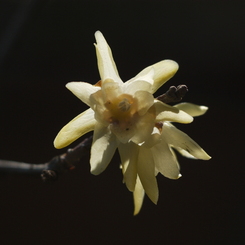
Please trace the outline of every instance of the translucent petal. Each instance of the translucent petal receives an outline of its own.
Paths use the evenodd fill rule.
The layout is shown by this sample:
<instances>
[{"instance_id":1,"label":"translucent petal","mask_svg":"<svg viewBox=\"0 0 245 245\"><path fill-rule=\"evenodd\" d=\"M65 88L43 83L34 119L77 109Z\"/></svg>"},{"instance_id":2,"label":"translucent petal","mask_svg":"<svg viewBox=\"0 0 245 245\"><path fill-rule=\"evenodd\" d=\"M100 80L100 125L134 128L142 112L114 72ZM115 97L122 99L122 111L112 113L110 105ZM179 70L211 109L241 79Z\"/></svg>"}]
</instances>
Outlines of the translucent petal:
<instances>
[{"instance_id":1,"label":"translucent petal","mask_svg":"<svg viewBox=\"0 0 245 245\"><path fill-rule=\"evenodd\" d=\"M134 203L134 215L137 215L141 209L143 203L144 197L145 194L144 189L142 185L138 176L137 177L136 182L135 189L133 193Z\"/></svg>"},{"instance_id":2,"label":"translucent petal","mask_svg":"<svg viewBox=\"0 0 245 245\"><path fill-rule=\"evenodd\" d=\"M104 37L100 31L98 31L95 33L95 37L97 44L93 44L95 45L97 58L99 72L102 80L103 81L108 78L110 78L114 80L115 82L122 83L122 82L119 76L116 65L113 58L111 50Z\"/></svg>"},{"instance_id":3,"label":"translucent petal","mask_svg":"<svg viewBox=\"0 0 245 245\"><path fill-rule=\"evenodd\" d=\"M186 134L179 130L175 127L169 123L164 123L162 134L163 139L165 139L172 147L177 149L180 148L186 151L190 154L198 159L207 160L211 158L199 145Z\"/></svg>"},{"instance_id":4,"label":"translucent petal","mask_svg":"<svg viewBox=\"0 0 245 245\"><path fill-rule=\"evenodd\" d=\"M158 144L162 141L161 134L158 128L154 127L153 130L153 131L150 137L146 140L142 146L149 148L153 147L154 145Z\"/></svg>"},{"instance_id":5,"label":"translucent petal","mask_svg":"<svg viewBox=\"0 0 245 245\"><path fill-rule=\"evenodd\" d=\"M154 103L154 97L149 92L145 91L137 91L134 96L137 101L138 106L137 107L137 111L140 116L145 114Z\"/></svg>"},{"instance_id":6,"label":"translucent petal","mask_svg":"<svg viewBox=\"0 0 245 245\"><path fill-rule=\"evenodd\" d=\"M133 96L136 93L134 92L141 91L145 91L149 92L151 90L152 84L149 83L149 82L141 80L136 80L138 81L134 81L128 84L126 82L125 85L124 92Z\"/></svg>"},{"instance_id":7,"label":"translucent petal","mask_svg":"<svg viewBox=\"0 0 245 245\"><path fill-rule=\"evenodd\" d=\"M88 109L76 117L66 125L62 128L56 137L54 141L54 146L58 149L60 149L67 146L83 135L90 131L94 130L95 124L96 124L96 120L94 118L94 112L92 109Z\"/></svg>"},{"instance_id":8,"label":"translucent petal","mask_svg":"<svg viewBox=\"0 0 245 245\"><path fill-rule=\"evenodd\" d=\"M113 100L116 96L117 98L121 93L122 95L122 91L118 83L114 82L112 79L106 79L102 84L101 90L102 92L104 103L109 100Z\"/></svg>"},{"instance_id":9,"label":"translucent petal","mask_svg":"<svg viewBox=\"0 0 245 245\"><path fill-rule=\"evenodd\" d=\"M135 131L136 129L134 123L133 125L128 127L124 126L123 122L121 122L118 124L115 123L110 125L110 129L116 136L119 141L124 144L129 142L131 138L135 135Z\"/></svg>"},{"instance_id":10,"label":"translucent petal","mask_svg":"<svg viewBox=\"0 0 245 245\"><path fill-rule=\"evenodd\" d=\"M152 93L154 93L165 83L171 78L174 76L177 71L179 67L177 63L175 61L169 60L163 60L153 65L154 71L154 83L152 89Z\"/></svg>"},{"instance_id":11,"label":"translucent petal","mask_svg":"<svg viewBox=\"0 0 245 245\"><path fill-rule=\"evenodd\" d=\"M156 109L156 121L166 121L182 123L190 123L193 121L193 117L188 114L185 112L175 107L170 106L160 101L156 100L155 99L154 105Z\"/></svg>"},{"instance_id":12,"label":"translucent petal","mask_svg":"<svg viewBox=\"0 0 245 245\"><path fill-rule=\"evenodd\" d=\"M151 66L147 67L139 73L132 79L130 80L136 79L146 74L153 68L154 70L154 76L153 78L154 82L151 91L148 92L154 93L166 82L172 77L174 76L174 75L177 71L179 66L178 65L175 61L169 60L163 60Z\"/></svg>"},{"instance_id":13,"label":"translucent petal","mask_svg":"<svg viewBox=\"0 0 245 245\"><path fill-rule=\"evenodd\" d=\"M91 84L83 82L71 82L67 84L66 85L66 86L72 93L89 106L91 106L90 99L90 95L96 92L101 89L100 87L91 85Z\"/></svg>"},{"instance_id":14,"label":"translucent petal","mask_svg":"<svg viewBox=\"0 0 245 245\"><path fill-rule=\"evenodd\" d=\"M183 102L185 103L181 103L173 106L175 107L181 110L182 110L190 115L194 117L196 116L200 116L204 114L205 114L208 109L208 107L204 106L194 105L196 104L189 103Z\"/></svg>"},{"instance_id":15,"label":"translucent petal","mask_svg":"<svg viewBox=\"0 0 245 245\"><path fill-rule=\"evenodd\" d=\"M197 158L193 156L188 152L180 148L176 147L174 148L183 156L187 158L193 159L197 159Z\"/></svg>"},{"instance_id":16,"label":"translucent petal","mask_svg":"<svg viewBox=\"0 0 245 245\"><path fill-rule=\"evenodd\" d=\"M133 95L136 91L140 90L147 91L151 91L152 86L154 82L153 77L154 79L154 69L153 68L149 69L144 73L140 74L140 75L133 78L129 80L125 83L122 85L126 88L125 92L130 94Z\"/></svg>"},{"instance_id":17,"label":"translucent petal","mask_svg":"<svg viewBox=\"0 0 245 245\"><path fill-rule=\"evenodd\" d=\"M129 191L133 191L135 190L135 186L137 173L137 162L138 156L139 146L131 142L130 143L124 144L119 144L118 148L120 156L122 163L122 167L124 178L124 182L129 190Z\"/></svg>"},{"instance_id":18,"label":"translucent petal","mask_svg":"<svg viewBox=\"0 0 245 245\"><path fill-rule=\"evenodd\" d=\"M155 166L153 157L150 149L146 148L140 147L137 166L138 174L143 187L146 193L153 203L157 204L159 194L158 192L158 188L156 179L155 174Z\"/></svg>"},{"instance_id":19,"label":"translucent petal","mask_svg":"<svg viewBox=\"0 0 245 245\"><path fill-rule=\"evenodd\" d=\"M157 144L151 148L151 150L155 164L155 168L158 169L156 170L166 177L172 179L177 179L181 176L179 170L179 165L175 156L170 149L167 143L163 140L162 139L161 143Z\"/></svg>"},{"instance_id":20,"label":"translucent petal","mask_svg":"<svg viewBox=\"0 0 245 245\"><path fill-rule=\"evenodd\" d=\"M135 121L135 133L131 140L132 141L137 144L141 144L145 141L150 137L154 127L155 123L155 115L152 111L152 109L149 109L143 116L142 115L136 123Z\"/></svg>"},{"instance_id":21,"label":"translucent petal","mask_svg":"<svg viewBox=\"0 0 245 245\"><path fill-rule=\"evenodd\" d=\"M106 126L105 128L103 124L97 123L94 130L93 141L91 149L91 159L90 157L91 172L92 174L97 175L103 172L106 168L110 162L113 156L118 145L116 138Z\"/></svg>"}]
</instances>

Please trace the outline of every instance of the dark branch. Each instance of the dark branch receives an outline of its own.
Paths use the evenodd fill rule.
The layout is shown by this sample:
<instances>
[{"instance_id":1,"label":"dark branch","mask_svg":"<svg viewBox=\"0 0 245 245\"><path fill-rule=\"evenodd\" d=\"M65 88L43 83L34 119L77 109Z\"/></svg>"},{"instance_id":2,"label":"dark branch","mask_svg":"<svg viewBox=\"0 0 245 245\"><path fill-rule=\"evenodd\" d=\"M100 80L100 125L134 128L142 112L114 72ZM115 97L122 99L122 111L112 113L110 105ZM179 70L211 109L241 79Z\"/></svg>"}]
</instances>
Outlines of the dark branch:
<instances>
[{"instance_id":1,"label":"dark branch","mask_svg":"<svg viewBox=\"0 0 245 245\"><path fill-rule=\"evenodd\" d=\"M74 169L76 164L78 164L81 160L81 158L88 154L91 147L92 140L92 136L91 136L82 141L82 142L72 149L68 149L67 152L61 155L54 157L48 164L47 168L42 171L41 177L45 182L50 181L57 180L58 176L65 171Z\"/></svg>"},{"instance_id":2,"label":"dark branch","mask_svg":"<svg viewBox=\"0 0 245 245\"><path fill-rule=\"evenodd\" d=\"M173 103L181 101L182 99L188 91L188 89L186 85L180 85L176 88L175 86L171 86L168 91L164 94L161 95L156 98L157 99L163 102L168 104L169 103Z\"/></svg>"},{"instance_id":3,"label":"dark branch","mask_svg":"<svg viewBox=\"0 0 245 245\"><path fill-rule=\"evenodd\" d=\"M41 174L41 177L43 180L45 182L57 180L58 176L64 172L69 170L73 170L75 167L75 165L81 161L81 158L88 154L90 150L92 141L92 135L84 140L82 142L72 149L68 149L66 153L60 155L53 158L48 162L43 164L38 164L26 163L4 160L0 160L0 166L1 172L13 173L18 174L18 173L33 174Z\"/></svg>"}]
</instances>

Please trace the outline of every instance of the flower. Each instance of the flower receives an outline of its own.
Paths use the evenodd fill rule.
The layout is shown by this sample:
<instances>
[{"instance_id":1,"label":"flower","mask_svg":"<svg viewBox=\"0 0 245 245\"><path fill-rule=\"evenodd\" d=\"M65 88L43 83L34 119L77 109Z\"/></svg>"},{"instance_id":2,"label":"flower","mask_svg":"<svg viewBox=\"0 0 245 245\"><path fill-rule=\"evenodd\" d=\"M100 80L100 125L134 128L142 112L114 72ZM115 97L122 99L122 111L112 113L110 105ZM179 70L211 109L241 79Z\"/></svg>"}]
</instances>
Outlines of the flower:
<instances>
[{"instance_id":1,"label":"flower","mask_svg":"<svg viewBox=\"0 0 245 245\"><path fill-rule=\"evenodd\" d=\"M97 42L95 45L99 71L101 80L94 85L83 82L70 82L66 86L70 91L90 107L63 127L54 140L54 145L57 149L65 147L83 135L90 131L94 130L90 161L91 169L91 173L97 175L105 170L112 158L117 148L118 148L121 159L124 178L127 188L134 193L135 209L135 215L140 210L145 192L154 203L157 203L158 197L158 189L155 176L159 172L170 178L176 178L180 177L178 164L172 148L176 148L181 154L188 157L192 156L197 158L206 160L210 158L197 144L186 135L174 127L170 122L188 123L192 122L193 117L206 111L207 107L201 107L191 104L180 104L176 106L170 106L154 98L152 94L168 80L173 76L178 69L178 64L171 60L164 60L148 67L143 70L133 78L124 83L119 76L110 48L107 43L101 32L97 31L95 37Z\"/></svg>"}]
</instances>

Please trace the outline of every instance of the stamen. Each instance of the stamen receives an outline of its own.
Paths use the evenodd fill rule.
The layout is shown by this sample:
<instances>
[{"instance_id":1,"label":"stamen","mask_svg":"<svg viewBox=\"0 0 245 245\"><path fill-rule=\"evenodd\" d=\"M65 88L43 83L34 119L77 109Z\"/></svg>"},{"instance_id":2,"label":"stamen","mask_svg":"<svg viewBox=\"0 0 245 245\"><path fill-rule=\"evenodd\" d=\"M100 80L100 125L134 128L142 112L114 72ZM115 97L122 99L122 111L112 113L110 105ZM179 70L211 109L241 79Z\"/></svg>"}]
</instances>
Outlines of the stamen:
<instances>
[{"instance_id":1,"label":"stamen","mask_svg":"<svg viewBox=\"0 0 245 245\"><path fill-rule=\"evenodd\" d=\"M123 112L125 112L129 110L131 106L130 101L129 103L128 99L124 98L118 105L118 108Z\"/></svg>"}]
</instances>

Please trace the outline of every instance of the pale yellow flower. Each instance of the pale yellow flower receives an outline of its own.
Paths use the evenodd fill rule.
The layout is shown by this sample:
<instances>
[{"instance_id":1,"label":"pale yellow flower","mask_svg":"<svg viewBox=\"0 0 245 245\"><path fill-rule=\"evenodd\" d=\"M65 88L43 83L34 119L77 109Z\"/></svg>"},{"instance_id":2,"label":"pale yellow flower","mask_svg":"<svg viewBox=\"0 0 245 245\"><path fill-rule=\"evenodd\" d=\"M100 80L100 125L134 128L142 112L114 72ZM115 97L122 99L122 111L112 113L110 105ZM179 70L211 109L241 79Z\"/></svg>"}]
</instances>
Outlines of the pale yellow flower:
<instances>
[{"instance_id":1,"label":"pale yellow flower","mask_svg":"<svg viewBox=\"0 0 245 245\"><path fill-rule=\"evenodd\" d=\"M65 86L80 99L90 107L90 108L76 117L65 126L63 127L54 140L54 144L56 148L63 148L88 132L94 130L93 141L91 149L91 156L90 160L91 172L96 175L101 173L107 167L113 156L117 148L119 149L124 177L124 181L130 191L134 192L135 208L135 215L140 209L145 191L151 200L156 204L158 197L158 190L155 175L159 172L168 177L173 178L179 178L179 169L176 158L171 147L174 147L186 156L193 156L200 159L208 159L209 157L199 146L186 135L177 130L170 122L189 123L193 120L191 114L197 115L191 111L202 110L197 106L190 106L189 104L172 107L155 99L152 94L168 80L173 76L178 69L178 64L170 60L164 60L146 68L133 78L124 83L119 76L111 51L101 32L97 31L95 37L97 42L95 45L101 81L94 85L83 82L71 82ZM162 159L163 163L159 160L163 155L167 160Z\"/></svg>"}]
</instances>

